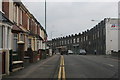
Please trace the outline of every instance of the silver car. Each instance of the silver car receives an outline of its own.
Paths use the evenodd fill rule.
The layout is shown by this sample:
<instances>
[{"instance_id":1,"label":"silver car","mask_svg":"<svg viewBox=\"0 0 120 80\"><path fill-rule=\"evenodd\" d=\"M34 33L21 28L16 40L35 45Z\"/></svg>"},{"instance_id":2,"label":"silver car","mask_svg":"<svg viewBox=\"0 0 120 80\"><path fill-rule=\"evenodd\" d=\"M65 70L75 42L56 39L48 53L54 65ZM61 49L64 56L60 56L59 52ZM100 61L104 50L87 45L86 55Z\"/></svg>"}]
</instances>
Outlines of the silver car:
<instances>
[{"instance_id":1,"label":"silver car","mask_svg":"<svg viewBox=\"0 0 120 80\"><path fill-rule=\"evenodd\" d=\"M84 49L80 49L80 51L79 55L86 55L86 50Z\"/></svg>"}]
</instances>

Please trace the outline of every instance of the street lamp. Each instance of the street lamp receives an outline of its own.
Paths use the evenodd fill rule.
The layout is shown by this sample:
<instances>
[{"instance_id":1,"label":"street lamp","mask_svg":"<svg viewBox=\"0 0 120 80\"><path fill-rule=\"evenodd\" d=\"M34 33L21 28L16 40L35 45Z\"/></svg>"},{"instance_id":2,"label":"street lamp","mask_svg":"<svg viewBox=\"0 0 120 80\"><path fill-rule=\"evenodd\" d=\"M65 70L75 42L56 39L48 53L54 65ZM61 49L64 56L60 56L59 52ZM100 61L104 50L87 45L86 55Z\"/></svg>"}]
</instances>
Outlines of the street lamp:
<instances>
[{"instance_id":1,"label":"street lamp","mask_svg":"<svg viewBox=\"0 0 120 80\"><path fill-rule=\"evenodd\" d=\"M94 22L99 22L99 20L92 19L91 21Z\"/></svg>"},{"instance_id":2,"label":"street lamp","mask_svg":"<svg viewBox=\"0 0 120 80\"><path fill-rule=\"evenodd\" d=\"M47 36L46 27L46 0L45 1L45 30ZM45 38L45 59L47 56L47 51L46 49L47 43ZM46 36L45 36L46 38L48 37Z\"/></svg>"}]
</instances>

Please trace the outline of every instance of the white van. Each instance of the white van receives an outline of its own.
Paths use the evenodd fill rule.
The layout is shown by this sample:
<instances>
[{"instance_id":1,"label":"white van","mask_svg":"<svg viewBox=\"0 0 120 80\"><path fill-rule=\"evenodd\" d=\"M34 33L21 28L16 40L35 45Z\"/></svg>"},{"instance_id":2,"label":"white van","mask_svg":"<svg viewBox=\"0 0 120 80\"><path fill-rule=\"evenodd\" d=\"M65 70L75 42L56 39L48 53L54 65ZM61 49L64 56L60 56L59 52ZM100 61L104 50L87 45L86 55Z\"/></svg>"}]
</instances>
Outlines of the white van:
<instances>
[{"instance_id":1,"label":"white van","mask_svg":"<svg viewBox=\"0 0 120 80\"><path fill-rule=\"evenodd\" d=\"M68 54L73 54L73 51L72 50L68 50Z\"/></svg>"}]
</instances>

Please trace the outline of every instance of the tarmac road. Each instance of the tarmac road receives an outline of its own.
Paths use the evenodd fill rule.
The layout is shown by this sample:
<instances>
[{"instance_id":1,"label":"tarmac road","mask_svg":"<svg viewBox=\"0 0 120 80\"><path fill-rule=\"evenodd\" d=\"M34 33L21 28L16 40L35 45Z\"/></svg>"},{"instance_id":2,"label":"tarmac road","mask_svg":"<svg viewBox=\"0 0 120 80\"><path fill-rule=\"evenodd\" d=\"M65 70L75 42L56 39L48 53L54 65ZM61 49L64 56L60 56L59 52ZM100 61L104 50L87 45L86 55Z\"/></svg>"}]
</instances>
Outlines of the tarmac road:
<instances>
[{"instance_id":1,"label":"tarmac road","mask_svg":"<svg viewBox=\"0 0 120 80\"><path fill-rule=\"evenodd\" d=\"M87 55L64 55L65 63L65 68L66 78L118 78L118 60L117 60L110 58L106 58L103 56Z\"/></svg>"},{"instance_id":2,"label":"tarmac road","mask_svg":"<svg viewBox=\"0 0 120 80\"><path fill-rule=\"evenodd\" d=\"M14 78L20 79L21 78L35 78L33 79L37 78L41 79L46 78L52 79L54 78L58 79L56 78L60 77L65 79L62 79L62 80L74 78L118 78L118 62L120 62L116 59L108 58L102 55L103 56L98 55L100 56L92 55L61 55L57 54L47 59L33 64L25 68L24 69L13 73L9 76L4 77L4 79L2 80L9 78L9 79L12 78L12 80L14 80ZM62 74L62 77L61 76Z\"/></svg>"}]
</instances>

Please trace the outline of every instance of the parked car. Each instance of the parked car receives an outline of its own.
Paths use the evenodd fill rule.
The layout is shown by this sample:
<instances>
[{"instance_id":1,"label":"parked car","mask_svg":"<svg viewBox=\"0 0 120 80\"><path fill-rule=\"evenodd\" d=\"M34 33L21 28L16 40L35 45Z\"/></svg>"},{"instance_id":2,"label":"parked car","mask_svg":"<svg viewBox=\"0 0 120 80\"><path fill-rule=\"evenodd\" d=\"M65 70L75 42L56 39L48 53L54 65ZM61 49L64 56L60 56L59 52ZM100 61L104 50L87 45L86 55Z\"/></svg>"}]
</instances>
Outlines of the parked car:
<instances>
[{"instance_id":1,"label":"parked car","mask_svg":"<svg viewBox=\"0 0 120 80\"><path fill-rule=\"evenodd\" d=\"M79 55L86 55L86 53L87 53L85 49L80 49Z\"/></svg>"},{"instance_id":2,"label":"parked car","mask_svg":"<svg viewBox=\"0 0 120 80\"><path fill-rule=\"evenodd\" d=\"M68 54L73 54L73 51L72 50L68 50Z\"/></svg>"}]
</instances>

